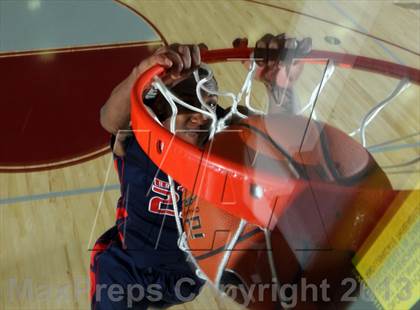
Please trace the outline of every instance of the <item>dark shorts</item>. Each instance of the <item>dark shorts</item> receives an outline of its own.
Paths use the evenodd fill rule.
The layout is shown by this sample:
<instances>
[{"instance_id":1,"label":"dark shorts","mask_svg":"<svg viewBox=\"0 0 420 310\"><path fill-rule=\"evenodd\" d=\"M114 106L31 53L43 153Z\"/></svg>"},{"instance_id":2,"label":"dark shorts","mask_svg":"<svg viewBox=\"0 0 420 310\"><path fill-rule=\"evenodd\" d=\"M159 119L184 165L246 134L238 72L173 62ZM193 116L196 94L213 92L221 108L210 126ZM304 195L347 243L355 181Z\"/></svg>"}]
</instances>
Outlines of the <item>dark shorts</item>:
<instances>
[{"instance_id":1,"label":"dark shorts","mask_svg":"<svg viewBox=\"0 0 420 310\"><path fill-rule=\"evenodd\" d=\"M162 308L190 301L196 297L199 293L204 281L197 277L191 265L186 262L171 264L149 264L150 256L143 260L135 259L124 250L119 239L117 227L113 227L100 237L96 243L91 255L90 274L91 290L90 288L91 308L96 310L109 309L145 309L149 306ZM159 257L151 257L155 262Z\"/></svg>"}]
</instances>

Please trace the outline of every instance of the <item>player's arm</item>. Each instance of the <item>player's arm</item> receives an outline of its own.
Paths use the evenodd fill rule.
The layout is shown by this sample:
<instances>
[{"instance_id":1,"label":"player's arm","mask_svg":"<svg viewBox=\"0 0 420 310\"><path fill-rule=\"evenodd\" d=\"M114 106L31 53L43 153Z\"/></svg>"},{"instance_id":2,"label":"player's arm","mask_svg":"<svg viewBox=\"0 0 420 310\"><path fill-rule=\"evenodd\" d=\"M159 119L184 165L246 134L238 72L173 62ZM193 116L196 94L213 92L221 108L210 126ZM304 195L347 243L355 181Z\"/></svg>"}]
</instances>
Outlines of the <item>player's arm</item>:
<instances>
[{"instance_id":1,"label":"player's arm","mask_svg":"<svg viewBox=\"0 0 420 310\"><path fill-rule=\"evenodd\" d=\"M303 63L296 61L292 61L293 58L308 54L311 50L312 46L312 42L310 38L305 38L300 41L294 38L287 38L285 34L275 35L267 34L257 41L254 51L254 57L258 59L257 64L256 79L264 83L267 90L269 101L268 113L286 113L295 114L297 106L294 95L293 86L300 76L303 70ZM247 39L236 39L233 43L234 47L238 47L247 46Z\"/></svg>"},{"instance_id":2,"label":"player's arm","mask_svg":"<svg viewBox=\"0 0 420 310\"><path fill-rule=\"evenodd\" d=\"M159 64L165 67L170 67L172 64L170 59L163 54L156 55L153 55L143 61L131 71L130 75L114 88L109 98L101 109L100 114L100 122L104 129L117 136L118 131L128 129L130 120L130 92L135 82L139 76L154 65Z\"/></svg>"},{"instance_id":3,"label":"player's arm","mask_svg":"<svg viewBox=\"0 0 420 310\"><path fill-rule=\"evenodd\" d=\"M168 74L164 79L165 83L170 84L175 82L191 72L200 65L201 61L199 48L195 45L185 45L173 44L175 45L166 46L159 49L151 56L142 61L139 65L134 68L128 77L115 87L105 105L101 108L100 115L100 122L103 128L117 137L115 141L114 152L118 155L124 155L123 142L127 136L130 122L130 94L133 86L138 77L154 65L161 65L168 69Z\"/></svg>"}]
</instances>

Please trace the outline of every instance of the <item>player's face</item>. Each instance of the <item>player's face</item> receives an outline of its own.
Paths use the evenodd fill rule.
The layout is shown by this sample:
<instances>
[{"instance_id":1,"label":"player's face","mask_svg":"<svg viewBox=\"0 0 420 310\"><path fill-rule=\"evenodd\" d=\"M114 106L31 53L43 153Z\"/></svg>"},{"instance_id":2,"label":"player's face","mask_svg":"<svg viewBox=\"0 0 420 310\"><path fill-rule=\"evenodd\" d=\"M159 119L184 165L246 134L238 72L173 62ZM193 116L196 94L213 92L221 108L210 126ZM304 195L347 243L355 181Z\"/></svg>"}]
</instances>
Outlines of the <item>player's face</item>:
<instances>
[{"instance_id":1,"label":"player's face","mask_svg":"<svg viewBox=\"0 0 420 310\"><path fill-rule=\"evenodd\" d=\"M204 141L208 135L209 119L201 113L185 113L177 116L176 121L176 125L177 131L176 135L185 141L194 145L200 146Z\"/></svg>"},{"instance_id":2,"label":"player's face","mask_svg":"<svg viewBox=\"0 0 420 310\"><path fill-rule=\"evenodd\" d=\"M195 112L187 113L178 114L176 118L176 136L177 136L185 141L194 145L201 146L208 136L209 132L210 120L204 114ZM217 98L211 97L213 98L204 98L207 104L211 106L217 104ZM163 122L164 127L168 129L170 128L170 118Z\"/></svg>"}]
</instances>

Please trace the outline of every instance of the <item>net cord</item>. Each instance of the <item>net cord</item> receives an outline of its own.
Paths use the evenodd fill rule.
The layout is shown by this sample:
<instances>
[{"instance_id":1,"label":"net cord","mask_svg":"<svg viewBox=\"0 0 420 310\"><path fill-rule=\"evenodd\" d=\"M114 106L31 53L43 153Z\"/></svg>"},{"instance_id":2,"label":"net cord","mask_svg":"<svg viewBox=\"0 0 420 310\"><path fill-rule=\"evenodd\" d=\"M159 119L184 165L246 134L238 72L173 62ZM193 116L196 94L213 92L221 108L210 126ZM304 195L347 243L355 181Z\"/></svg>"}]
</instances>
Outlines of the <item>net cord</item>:
<instances>
[{"instance_id":1,"label":"net cord","mask_svg":"<svg viewBox=\"0 0 420 310\"><path fill-rule=\"evenodd\" d=\"M299 111L298 114L302 114L307 110L312 108L320 94L323 90L326 84L332 76L335 70L335 64L333 60L328 61L327 59L327 67L322 78L322 82L319 83L315 88L312 93L309 101L308 104ZM313 110L312 116L314 120L318 120L316 115L315 110Z\"/></svg>"},{"instance_id":2,"label":"net cord","mask_svg":"<svg viewBox=\"0 0 420 310\"><path fill-rule=\"evenodd\" d=\"M224 254L222 259L218 267L214 285L219 289L224 270L225 270L232 252L237 244L239 239L247 224L247 221L243 219L242 218L233 236L226 247L224 251Z\"/></svg>"},{"instance_id":3,"label":"net cord","mask_svg":"<svg viewBox=\"0 0 420 310\"><path fill-rule=\"evenodd\" d=\"M380 102L366 114L361 123L360 130L360 136L361 142L363 147L367 147L366 136L365 131L366 133L366 128L371 121L378 115L380 111L384 108L396 97L407 89L411 84L408 79L402 79L398 84L394 91L391 93L389 97Z\"/></svg>"},{"instance_id":4,"label":"net cord","mask_svg":"<svg viewBox=\"0 0 420 310\"><path fill-rule=\"evenodd\" d=\"M383 108L384 108L396 97L406 90L411 84L408 78L404 78L406 79L402 79L388 97L381 101L377 104L370 110L366 114L362 120L360 127L355 130L348 135L352 137L359 133L360 135L361 142L363 146L368 148L366 140L366 127L370 124Z\"/></svg>"},{"instance_id":5,"label":"net cord","mask_svg":"<svg viewBox=\"0 0 420 310\"><path fill-rule=\"evenodd\" d=\"M265 237L267 252L270 270L272 275L272 280L273 284L277 285L276 287L278 288L277 293L280 300L281 302L282 298L282 294L280 292L281 283L280 282L277 275L277 272L274 260L274 256L272 246L271 235L271 231L266 228L264 229L263 229Z\"/></svg>"},{"instance_id":6,"label":"net cord","mask_svg":"<svg viewBox=\"0 0 420 310\"><path fill-rule=\"evenodd\" d=\"M252 87L252 81L255 74L256 64L254 60L252 60L248 72L240 92L236 95L229 92L212 91L203 85L213 78L213 71L205 64L201 67L207 71L207 76L198 81L198 69L194 73L197 82L196 91L197 96L201 104L204 109L197 108L183 101L175 96L164 84L158 77L155 77L153 84L163 95L170 105L172 111L170 123L170 130L174 135L176 131L176 116L178 111L175 102L196 112L202 113L210 118L212 122L210 128L209 139L213 138L216 131L216 123L219 131L226 127L226 123L235 115L244 118L248 117L237 110L237 106L241 100L245 92L245 103L248 108L255 113L264 114L264 112L252 108L250 102L250 91ZM208 277L201 270L198 264L192 254L187 242L186 234L183 230L178 208L176 197L175 184L172 177L168 174L168 179L170 186L170 190L174 211L176 224L178 232L178 247L183 251L187 253L189 260L196 266L196 275L204 280L209 281ZM225 117L218 121L215 111L208 106L204 100L201 89L212 95L221 96L226 96L232 98L233 104L231 110ZM222 260L218 267L218 271L214 285L219 288L222 276L232 252L237 242L247 223L245 220L241 219L240 223L233 237L230 241L228 245ZM276 277L276 274L272 274L272 277Z\"/></svg>"},{"instance_id":7,"label":"net cord","mask_svg":"<svg viewBox=\"0 0 420 310\"><path fill-rule=\"evenodd\" d=\"M206 116L211 120L210 130L210 134L214 135L215 125L217 118L215 114L196 107L187 103L180 99L171 92L157 75L154 79L153 86L157 88L162 94L168 102L170 104L172 112L171 116L170 125L170 129L171 133L175 134L176 132L175 123L178 109L177 108L175 102L178 104L195 112L204 114Z\"/></svg>"},{"instance_id":8,"label":"net cord","mask_svg":"<svg viewBox=\"0 0 420 310\"><path fill-rule=\"evenodd\" d=\"M215 91L207 88L204 84L213 78L213 73L209 66L202 64L202 68L206 70L207 75L200 80L197 69L194 74L197 83L196 90L197 96L203 108L197 108L183 101L175 96L158 77L155 77L153 84L163 95L170 105L172 110L170 130L173 134L176 132L176 122L177 108L175 102L193 111L204 114L211 120L209 139L213 138L214 134L222 130L228 126L229 121L235 115L241 118L246 118L247 116L239 112L237 108L245 93L245 105L252 113L264 115L267 111L261 111L252 107L250 100L251 89L256 70L256 64L255 60L251 59L249 70L239 93L235 95L231 92ZM380 102L368 112L362 120L360 128L359 128L348 135L353 136L359 132L363 146L366 147L366 128L386 105L393 99L407 89L411 85L408 79L402 79L392 93L387 98ZM178 240L178 245L181 250L187 253L190 260L196 267L196 275L205 280L209 280L207 276L201 270L197 262L191 253L187 241L186 233L183 230L176 199L175 183L172 177L168 175L168 179L170 184L170 191L175 215L175 219L179 237ZM202 95L202 90L212 95L228 97L232 100L232 106L230 112L218 121L215 112L205 101ZM232 251L237 243L242 232L248 223L242 219L234 235L228 244L221 262L218 267L218 271L214 285L219 288L223 273L229 260ZM316 86L307 105L297 113L302 114L308 109L312 107L316 99L315 95L321 92L333 74L336 66L332 60L328 62L323 81ZM273 282L278 283L277 273L272 252L271 235L267 229L263 229L265 236L269 264Z\"/></svg>"},{"instance_id":9,"label":"net cord","mask_svg":"<svg viewBox=\"0 0 420 310\"><path fill-rule=\"evenodd\" d=\"M219 132L226 128L233 116L237 116L241 118L247 118L247 116L238 111L238 106L245 93L245 106L252 112L256 114L263 115L267 113L254 108L253 108L250 101L252 85L256 70L256 64L255 60L251 60L246 77L238 94L235 95L233 92L219 91L212 90L206 87L205 83L209 81L213 78L213 73L210 67L204 63L200 67L207 72L207 76L206 76L200 80L197 71L193 72L197 83L196 89L196 93L201 105L205 107L207 110L211 109L205 102L202 95L202 90L209 94L221 97L229 97L232 101L231 108L229 112L217 122L215 133ZM214 135L209 135L210 140Z\"/></svg>"},{"instance_id":10,"label":"net cord","mask_svg":"<svg viewBox=\"0 0 420 310\"><path fill-rule=\"evenodd\" d=\"M251 60L247 76L244 81L240 92L236 95L231 92L214 91L207 88L204 84L213 78L213 72L209 67L203 63L201 67L206 70L207 76L199 80L198 69L194 73L197 84L196 91L197 96L201 104L204 109L197 108L185 102L174 96L158 77L155 78L155 85L162 93L169 103L172 110L170 132L176 133L175 123L177 108L174 101L181 105L194 111L202 113L208 116L212 121L209 137L209 139L213 138L214 134L226 128L229 121L235 115L244 118L248 117L238 111L237 106L245 93L245 106L251 111L257 114L266 114L266 112L260 111L252 107L250 101L250 95L252 86L252 82L256 71L256 64L255 60ZM186 234L183 229L176 200L175 185L172 177L168 175L175 216L176 224L179 236L178 241L178 247L183 251L187 253L190 260L196 266L196 275L205 280L209 280L205 273L201 271L200 267L191 253L187 241ZM232 100L232 107L228 114L218 121L216 114L206 103L202 95L202 90L212 95L230 97ZM247 223L242 218L234 235L228 244L221 262L220 262L216 276L214 286L219 289L224 270L225 270L230 257ZM269 263L273 282L279 284L272 251L271 237L270 233L267 229L263 229L267 250L267 256ZM326 80L315 89L314 93L321 91L332 74L334 70L334 65L331 61L326 71ZM315 101L312 97L307 107L311 107Z\"/></svg>"}]
</instances>

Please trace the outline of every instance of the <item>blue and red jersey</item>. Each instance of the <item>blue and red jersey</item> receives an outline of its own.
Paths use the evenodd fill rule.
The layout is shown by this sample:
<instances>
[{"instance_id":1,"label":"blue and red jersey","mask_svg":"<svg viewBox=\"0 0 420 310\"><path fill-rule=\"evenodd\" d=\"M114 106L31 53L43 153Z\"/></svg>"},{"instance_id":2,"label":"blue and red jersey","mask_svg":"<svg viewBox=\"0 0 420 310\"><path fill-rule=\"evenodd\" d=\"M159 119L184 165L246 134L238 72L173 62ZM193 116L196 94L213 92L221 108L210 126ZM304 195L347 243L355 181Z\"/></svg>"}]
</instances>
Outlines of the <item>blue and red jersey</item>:
<instances>
[{"instance_id":1,"label":"blue and red jersey","mask_svg":"<svg viewBox=\"0 0 420 310\"><path fill-rule=\"evenodd\" d=\"M121 196L118 201L116 215L116 223L123 248L134 257L147 255L153 258L156 255L162 257L165 253L173 257L174 261L185 258L184 253L177 247L178 234L169 183L167 175L152 162L141 148L133 135L126 138L125 142L125 157L114 156L121 186ZM175 183L178 208L180 213L182 206L182 187ZM165 259L171 260L168 255Z\"/></svg>"}]
</instances>

